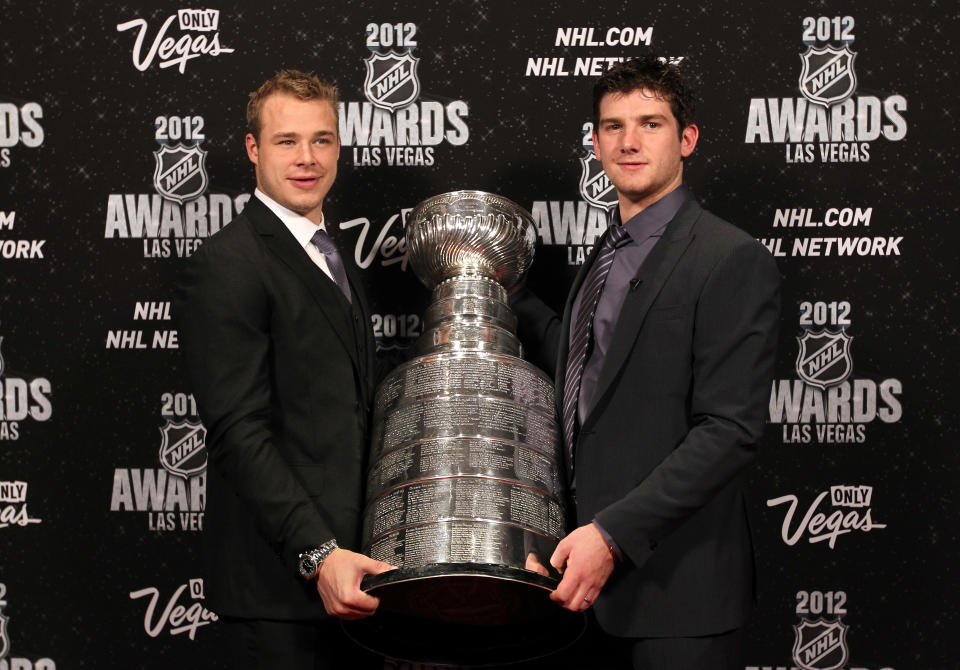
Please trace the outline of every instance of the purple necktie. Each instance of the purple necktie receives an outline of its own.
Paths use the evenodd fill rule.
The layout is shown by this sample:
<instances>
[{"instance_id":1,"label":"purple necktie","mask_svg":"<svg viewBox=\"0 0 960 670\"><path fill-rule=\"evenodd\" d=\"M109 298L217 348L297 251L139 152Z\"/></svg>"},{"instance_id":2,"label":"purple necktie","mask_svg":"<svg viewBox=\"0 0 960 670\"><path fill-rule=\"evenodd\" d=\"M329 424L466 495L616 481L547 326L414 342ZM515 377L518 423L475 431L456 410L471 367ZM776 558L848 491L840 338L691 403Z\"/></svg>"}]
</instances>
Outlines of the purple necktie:
<instances>
[{"instance_id":1,"label":"purple necktie","mask_svg":"<svg viewBox=\"0 0 960 670\"><path fill-rule=\"evenodd\" d=\"M311 243L315 245L324 256L328 267L332 275L334 280L346 298L348 302L351 302L351 294L349 285L341 257L337 248L333 241L324 229L318 228L311 239Z\"/></svg>"},{"instance_id":2,"label":"purple necktie","mask_svg":"<svg viewBox=\"0 0 960 670\"><path fill-rule=\"evenodd\" d=\"M613 262L617 245L626 233L621 225L610 226L607 237L582 285L580 293L581 299L568 354L563 394L562 423L564 444L569 464L573 465L573 454L574 432L582 375L592 335L594 317L608 273Z\"/></svg>"}]
</instances>

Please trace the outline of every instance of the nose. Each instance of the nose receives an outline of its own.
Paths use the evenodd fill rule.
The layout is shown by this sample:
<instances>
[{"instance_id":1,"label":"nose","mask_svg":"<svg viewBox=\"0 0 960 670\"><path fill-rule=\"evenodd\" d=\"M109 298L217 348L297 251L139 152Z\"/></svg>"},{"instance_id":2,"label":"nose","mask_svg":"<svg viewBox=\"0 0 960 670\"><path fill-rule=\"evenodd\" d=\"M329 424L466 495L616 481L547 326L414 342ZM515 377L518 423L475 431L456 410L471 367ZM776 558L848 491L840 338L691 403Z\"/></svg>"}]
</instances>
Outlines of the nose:
<instances>
[{"instance_id":1,"label":"nose","mask_svg":"<svg viewBox=\"0 0 960 670\"><path fill-rule=\"evenodd\" d=\"M317 163L312 151L313 143L309 142L302 142L298 144L297 165L312 165Z\"/></svg>"},{"instance_id":2,"label":"nose","mask_svg":"<svg viewBox=\"0 0 960 670\"><path fill-rule=\"evenodd\" d=\"M638 151L640 146L640 136L636 129L629 128L622 134L620 148L623 153L633 153Z\"/></svg>"}]
</instances>

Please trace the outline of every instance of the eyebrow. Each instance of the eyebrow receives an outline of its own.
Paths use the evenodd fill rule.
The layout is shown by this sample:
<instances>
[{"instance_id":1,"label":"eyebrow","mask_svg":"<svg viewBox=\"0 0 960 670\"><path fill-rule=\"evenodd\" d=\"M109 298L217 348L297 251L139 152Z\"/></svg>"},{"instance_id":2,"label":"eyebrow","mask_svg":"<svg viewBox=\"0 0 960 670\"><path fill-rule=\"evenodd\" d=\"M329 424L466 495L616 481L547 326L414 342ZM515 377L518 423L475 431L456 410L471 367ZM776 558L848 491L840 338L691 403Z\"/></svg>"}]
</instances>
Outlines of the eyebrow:
<instances>
[{"instance_id":1,"label":"eyebrow","mask_svg":"<svg viewBox=\"0 0 960 670\"><path fill-rule=\"evenodd\" d=\"M272 135L272 139L280 139L295 138L299 136L299 134L291 131L285 132L277 132ZM320 137L335 136L335 132L328 130L319 130L314 133L312 137Z\"/></svg>"},{"instance_id":2,"label":"eyebrow","mask_svg":"<svg viewBox=\"0 0 960 670\"><path fill-rule=\"evenodd\" d=\"M647 122L655 120L667 120L668 118L666 115L657 113L658 114L649 114L636 117L640 122ZM623 123L622 119L619 117L608 117L604 118L601 118L599 122L602 125L608 123Z\"/></svg>"}]
</instances>

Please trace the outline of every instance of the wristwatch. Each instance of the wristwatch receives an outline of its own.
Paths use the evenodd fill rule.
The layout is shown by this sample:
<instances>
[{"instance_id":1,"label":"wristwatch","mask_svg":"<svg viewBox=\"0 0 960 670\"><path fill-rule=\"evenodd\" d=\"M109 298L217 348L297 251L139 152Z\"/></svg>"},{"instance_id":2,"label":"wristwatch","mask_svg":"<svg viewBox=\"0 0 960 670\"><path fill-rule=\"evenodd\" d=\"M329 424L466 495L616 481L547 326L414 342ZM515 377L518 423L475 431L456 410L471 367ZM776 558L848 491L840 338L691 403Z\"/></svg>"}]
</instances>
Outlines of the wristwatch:
<instances>
[{"instance_id":1,"label":"wristwatch","mask_svg":"<svg viewBox=\"0 0 960 670\"><path fill-rule=\"evenodd\" d=\"M309 580L314 578L323 562L338 546L335 539L331 539L321 545L317 548L310 549L299 554L299 569L300 573L305 579Z\"/></svg>"}]
</instances>

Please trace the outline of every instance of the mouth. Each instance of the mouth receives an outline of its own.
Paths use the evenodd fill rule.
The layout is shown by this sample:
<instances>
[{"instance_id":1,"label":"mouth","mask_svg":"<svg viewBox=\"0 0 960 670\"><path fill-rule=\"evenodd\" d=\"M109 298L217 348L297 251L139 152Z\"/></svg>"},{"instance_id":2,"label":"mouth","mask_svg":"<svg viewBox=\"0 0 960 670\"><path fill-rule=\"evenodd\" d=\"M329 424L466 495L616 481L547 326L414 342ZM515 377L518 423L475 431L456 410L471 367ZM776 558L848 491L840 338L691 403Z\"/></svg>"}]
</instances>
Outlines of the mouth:
<instances>
[{"instance_id":1,"label":"mouth","mask_svg":"<svg viewBox=\"0 0 960 670\"><path fill-rule=\"evenodd\" d=\"M307 189L314 187L320 180L320 176L308 175L304 176L288 177L288 181L298 188Z\"/></svg>"},{"instance_id":2,"label":"mouth","mask_svg":"<svg viewBox=\"0 0 960 670\"><path fill-rule=\"evenodd\" d=\"M644 162L634 161L627 161L625 162L621 162L617 164L620 168L625 170L632 171L641 169L648 164Z\"/></svg>"}]
</instances>

